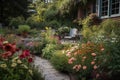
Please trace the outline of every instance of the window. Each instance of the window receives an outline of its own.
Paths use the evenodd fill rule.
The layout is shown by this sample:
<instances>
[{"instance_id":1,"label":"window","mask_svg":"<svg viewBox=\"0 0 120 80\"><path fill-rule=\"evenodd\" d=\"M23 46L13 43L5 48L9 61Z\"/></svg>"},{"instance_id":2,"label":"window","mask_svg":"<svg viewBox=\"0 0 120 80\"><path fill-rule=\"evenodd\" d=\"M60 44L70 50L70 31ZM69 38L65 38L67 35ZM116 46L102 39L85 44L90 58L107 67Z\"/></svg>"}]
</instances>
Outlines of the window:
<instances>
[{"instance_id":1,"label":"window","mask_svg":"<svg viewBox=\"0 0 120 80\"><path fill-rule=\"evenodd\" d=\"M108 14L108 0L102 0L101 12L101 16L107 16Z\"/></svg>"},{"instance_id":2,"label":"window","mask_svg":"<svg viewBox=\"0 0 120 80\"><path fill-rule=\"evenodd\" d=\"M120 8L119 10L120 6L120 0L112 0L112 4L111 2L112 7L111 14L119 14L120 10L119 12Z\"/></svg>"},{"instance_id":3,"label":"window","mask_svg":"<svg viewBox=\"0 0 120 80\"><path fill-rule=\"evenodd\" d=\"M120 16L120 0L98 0L98 8L99 12L98 10L99 13L98 13L101 18L106 18L111 17Z\"/></svg>"}]
</instances>

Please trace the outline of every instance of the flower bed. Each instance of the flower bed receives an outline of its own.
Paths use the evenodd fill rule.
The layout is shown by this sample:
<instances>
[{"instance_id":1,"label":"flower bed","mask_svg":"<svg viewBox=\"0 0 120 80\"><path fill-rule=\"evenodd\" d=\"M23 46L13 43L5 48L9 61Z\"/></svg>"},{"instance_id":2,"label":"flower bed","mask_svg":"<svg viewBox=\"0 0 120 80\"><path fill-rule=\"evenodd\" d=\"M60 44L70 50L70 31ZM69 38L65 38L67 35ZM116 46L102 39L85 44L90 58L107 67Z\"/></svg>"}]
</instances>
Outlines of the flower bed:
<instances>
[{"instance_id":1,"label":"flower bed","mask_svg":"<svg viewBox=\"0 0 120 80\"><path fill-rule=\"evenodd\" d=\"M32 72L34 71L34 69L31 65L32 61L33 63L33 59L32 55L31 55L29 50L22 50L17 48L15 43L10 43L7 41L2 37L0 37L0 75L1 73L0 78L0 80L33 80L34 77L36 72Z\"/></svg>"}]
</instances>

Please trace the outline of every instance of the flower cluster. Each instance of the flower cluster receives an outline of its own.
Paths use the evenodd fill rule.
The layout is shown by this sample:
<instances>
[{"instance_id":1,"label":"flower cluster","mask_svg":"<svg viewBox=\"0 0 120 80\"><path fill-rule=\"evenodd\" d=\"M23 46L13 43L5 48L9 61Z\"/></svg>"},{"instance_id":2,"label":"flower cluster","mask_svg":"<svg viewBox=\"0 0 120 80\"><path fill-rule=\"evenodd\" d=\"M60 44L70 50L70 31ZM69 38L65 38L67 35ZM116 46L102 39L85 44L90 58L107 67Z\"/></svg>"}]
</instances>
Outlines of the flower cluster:
<instances>
[{"instance_id":1,"label":"flower cluster","mask_svg":"<svg viewBox=\"0 0 120 80\"><path fill-rule=\"evenodd\" d=\"M77 71L77 74L79 71L82 76L92 72L95 71L97 71L100 66L100 65L102 61L102 59L100 59L100 56L103 55L104 49L104 47L102 43L100 44L94 43L89 41L86 43L82 43L84 44L78 45L76 47L76 45L72 47L71 48L66 50L67 51L63 51L65 52L67 57L68 57L68 62L71 66L72 64L72 69L76 71ZM99 73L96 73L96 75L97 77Z\"/></svg>"},{"instance_id":2,"label":"flower cluster","mask_svg":"<svg viewBox=\"0 0 120 80\"><path fill-rule=\"evenodd\" d=\"M32 75L31 65L28 63L31 63L33 61L32 56L33 55L31 55L29 50L21 50L17 48L15 43L10 43L7 41L2 37L0 37L0 72L1 70L0 74L1 74L0 80L5 80L4 77L6 74L9 79L10 77L10 80L13 79L17 79L15 80L22 79L26 79L24 78L28 77L28 75ZM16 77L12 74L16 74L17 77ZM27 74L27 75L24 74L28 73ZM24 77L21 76L25 75L24 76ZM7 80L9 80L8 78Z\"/></svg>"}]
</instances>

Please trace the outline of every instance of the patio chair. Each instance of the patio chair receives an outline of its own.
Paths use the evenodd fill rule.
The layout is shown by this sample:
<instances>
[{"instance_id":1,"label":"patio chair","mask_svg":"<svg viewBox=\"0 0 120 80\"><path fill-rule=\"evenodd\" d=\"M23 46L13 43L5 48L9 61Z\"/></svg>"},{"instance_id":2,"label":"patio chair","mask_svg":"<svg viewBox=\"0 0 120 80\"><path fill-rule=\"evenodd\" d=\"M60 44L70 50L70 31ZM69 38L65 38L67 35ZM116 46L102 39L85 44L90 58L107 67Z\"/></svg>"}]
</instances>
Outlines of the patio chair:
<instances>
[{"instance_id":1,"label":"patio chair","mask_svg":"<svg viewBox=\"0 0 120 80\"><path fill-rule=\"evenodd\" d=\"M68 36L64 36L64 40L76 40L76 38L78 31L76 28L72 28L71 30L70 28L70 32Z\"/></svg>"}]
</instances>

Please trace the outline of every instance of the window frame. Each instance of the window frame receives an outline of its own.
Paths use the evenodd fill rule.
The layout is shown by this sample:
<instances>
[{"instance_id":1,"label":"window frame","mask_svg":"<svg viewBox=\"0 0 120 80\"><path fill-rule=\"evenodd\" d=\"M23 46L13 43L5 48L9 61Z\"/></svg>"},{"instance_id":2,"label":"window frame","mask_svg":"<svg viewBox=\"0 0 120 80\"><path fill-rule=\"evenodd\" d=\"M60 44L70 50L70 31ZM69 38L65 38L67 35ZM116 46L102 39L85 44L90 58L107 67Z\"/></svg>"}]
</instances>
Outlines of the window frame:
<instances>
[{"instance_id":1,"label":"window frame","mask_svg":"<svg viewBox=\"0 0 120 80\"><path fill-rule=\"evenodd\" d=\"M102 1L104 0L98 0L97 4L98 2L98 16L101 18L107 18L120 16L120 1L119 4L119 13L117 14L111 14L112 8L112 0L108 0L108 8L107 15L106 16L102 16Z\"/></svg>"}]
</instances>

